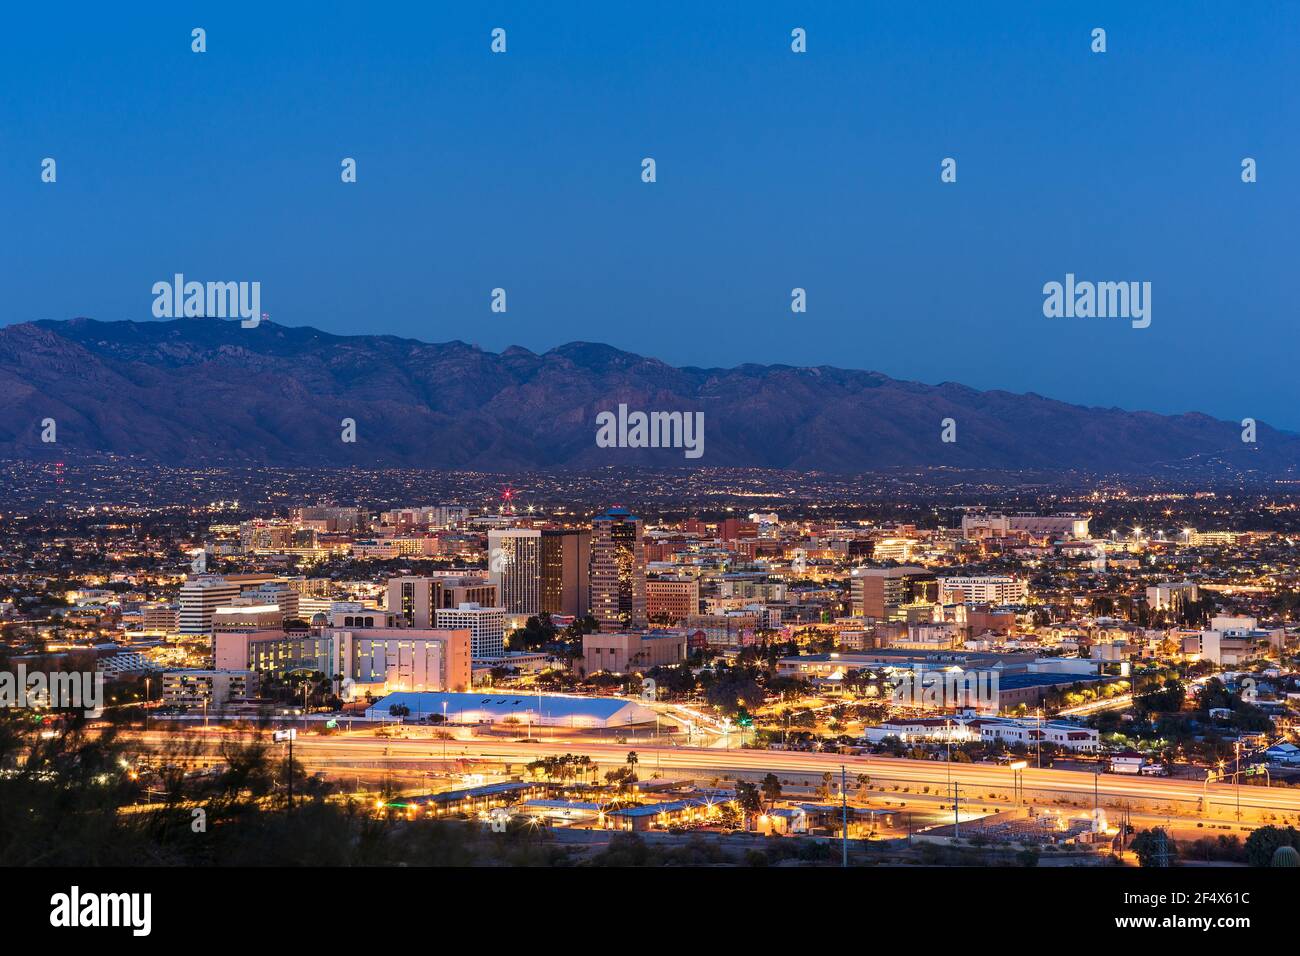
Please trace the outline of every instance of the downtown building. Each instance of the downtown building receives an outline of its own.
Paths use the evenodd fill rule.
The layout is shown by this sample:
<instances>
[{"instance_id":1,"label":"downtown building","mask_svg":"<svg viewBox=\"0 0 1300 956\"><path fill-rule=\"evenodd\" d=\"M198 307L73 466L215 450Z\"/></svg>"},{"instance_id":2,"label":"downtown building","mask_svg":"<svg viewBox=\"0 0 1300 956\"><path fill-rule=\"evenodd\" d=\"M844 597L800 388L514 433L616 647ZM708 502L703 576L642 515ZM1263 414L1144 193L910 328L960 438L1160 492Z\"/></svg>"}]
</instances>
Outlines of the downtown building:
<instances>
[{"instance_id":1,"label":"downtown building","mask_svg":"<svg viewBox=\"0 0 1300 956\"><path fill-rule=\"evenodd\" d=\"M623 508L615 508L592 520L590 593L591 613L603 631L648 627L646 599L646 566L642 521Z\"/></svg>"},{"instance_id":2,"label":"downtown building","mask_svg":"<svg viewBox=\"0 0 1300 956\"><path fill-rule=\"evenodd\" d=\"M499 603L509 614L531 616L541 612L541 532L536 529L518 528L490 529L488 535L488 556L489 578L497 588Z\"/></svg>"},{"instance_id":3,"label":"downtown building","mask_svg":"<svg viewBox=\"0 0 1300 956\"><path fill-rule=\"evenodd\" d=\"M178 601L178 633L183 636L211 636L213 613L220 607L228 606L246 589L252 589L274 579L274 575L260 574L232 575L212 575L204 574L189 579L181 586Z\"/></svg>"},{"instance_id":4,"label":"downtown building","mask_svg":"<svg viewBox=\"0 0 1300 956\"><path fill-rule=\"evenodd\" d=\"M650 619L666 618L673 624L683 624L690 616L700 614L700 590L699 579L692 577L664 577L646 579L646 594L647 614Z\"/></svg>"},{"instance_id":5,"label":"downtown building","mask_svg":"<svg viewBox=\"0 0 1300 956\"><path fill-rule=\"evenodd\" d=\"M1000 605L1024 604L1028 598L1028 581L1007 576L990 576L939 577L939 601L944 604L965 603Z\"/></svg>"},{"instance_id":6,"label":"downtown building","mask_svg":"<svg viewBox=\"0 0 1300 956\"><path fill-rule=\"evenodd\" d=\"M488 608L498 607L496 585L481 577L453 575L449 576L406 576L389 578L387 588L387 611L400 615L402 626L429 629L437 626L437 614L440 610L457 608L464 604L472 604Z\"/></svg>"},{"instance_id":7,"label":"downtown building","mask_svg":"<svg viewBox=\"0 0 1300 956\"><path fill-rule=\"evenodd\" d=\"M296 671L319 672L338 682L340 696L350 698L370 692L379 694L399 690L467 690L471 683L471 635L469 629L426 629L401 627L401 615L342 601L332 607L328 622L305 629L219 633L215 640L214 655L217 666L250 671L261 677L281 678Z\"/></svg>"},{"instance_id":8,"label":"downtown building","mask_svg":"<svg viewBox=\"0 0 1300 956\"><path fill-rule=\"evenodd\" d=\"M963 538L973 538L981 536L1004 537L1017 533L1038 537L1047 537L1059 540L1088 540L1090 519L1076 514L1063 514L1047 516L1023 514L1012 515L979 513L963 515L961 529Z\"/></svg>"},{"instance_id":9,"label":"downtown building","mask_svg":"<svg viewBox=\"0 0 1300 956\"><path fill-rule=\"evenodd\" d=\"M923 568L905 566L886 568L854 568L851 574L850 590L853 616L875 621L908 618L907 608L933 604L939 601L939 585L935 575Z\"/></svg>"},{"instance_id":10,"label":"downtown building","mask_svg":"<svg viewBox=\"0 0 1300 956\"><path fill-rule=\"evenodd\" d=\"M588 614L590 607L591 531L583 529L542 529L540 545L540 589L541 611L556 615L569 615L580 618Z\"/></svg>"},{"instance_id":11,"label":"downtown building","mask_svg":"<svg viewBox=\"0 0 1300 956\"><path fill-rule=\"evenodd\" d=\"M506 612L503 608L483 607L476 603L463 603L453 609L439 608L436 613L436 625L438 630L468 630L471 637L471 655L474 661L498 660L505 656L504 639Z\"/></svg>"}]
</instances>

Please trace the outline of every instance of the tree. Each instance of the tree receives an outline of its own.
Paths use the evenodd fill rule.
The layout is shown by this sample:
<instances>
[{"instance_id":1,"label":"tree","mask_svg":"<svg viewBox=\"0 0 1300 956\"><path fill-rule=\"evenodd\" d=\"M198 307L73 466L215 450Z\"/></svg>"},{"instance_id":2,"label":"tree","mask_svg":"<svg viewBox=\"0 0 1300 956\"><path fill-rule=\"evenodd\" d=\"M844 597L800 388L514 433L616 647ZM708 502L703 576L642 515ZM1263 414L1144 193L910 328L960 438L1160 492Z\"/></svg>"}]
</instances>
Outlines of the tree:
<instances>
[{"instance_id":1,"label":"tree","mask_svg":"<svg viewBox=\"0 0 1300 956\"><path fill-rule=\"evenodd\" d=\"M605 779L608 784L612 786L617 786L620 790L624 790L628 788L633 784L637 782L637 775L630 767L624 766L611 769L605 773Z\"/></svg>"},{"instance_id":2,"label":"tree","mask_svg":"<svg viewBox=\"0 0 1300 956\"><path fill-rule=\"evenodd\" d=\"M823 774L820 788L819 786L818 795L820 799L827 800L831 797L833 790L833 777L831 773L827 772Z\"/></svg>"},{"instance_id":3,"label":"tree","mask_svg":"<svg viewBox=\"0 0 1300 956\"><path fill-rule=\"evenodd\" d=\"M856 778L856 782L858 786L858 790L857 794L860 799L866 799L869 793L870 783L870 777L866 774L858 774Z\"/></svg>"},{"instance_id":4,"label":"tree","mask_svg":"<svg viewBox=\"0 0 1300 956\"><path fill-rule=\"evenodd\" d=\"M1172 867L1177 857L1177 843L1171 839L1163 828L1158 827L1138 833L1130 846L1137 856L1141 867Z\"/></svg>"},{"instance_id":5,"label":"tree","mask_svg":"<svg viewBox=\"0 0 1300 956\"><path fill-rule=\"evenodd\" d=\"M1259 828L1253 831L1245 842L1246 861L1251 867L1270 867L1275 851L1282 846L1287 846L1300 850L1300 831L1292 827L1281 828L1272 825Z\"/></svg>"},{"instance_id":6,"label":"tree","mask_svg":"<svg viewBox=\"0 0 1300 956\"><path fill-rule=\"evenodd\" d=\"M774 803L782 797L782 786L778 777L772 773L768 773L763 779L761 783L761 787L763 795L769 804Z\"/></svg>"},{"instance_id":7,"label":"tree","mask_svg":"<svg viewBox=\"0 0 1300 956\"><path fill-rule=\"evenodd\" d=\"M748 814L758 814L762 812L762 797L758 787L754 784L749 782L739 782L736 787L736 801L741 810Z\"/></svg>"}]
</instances>

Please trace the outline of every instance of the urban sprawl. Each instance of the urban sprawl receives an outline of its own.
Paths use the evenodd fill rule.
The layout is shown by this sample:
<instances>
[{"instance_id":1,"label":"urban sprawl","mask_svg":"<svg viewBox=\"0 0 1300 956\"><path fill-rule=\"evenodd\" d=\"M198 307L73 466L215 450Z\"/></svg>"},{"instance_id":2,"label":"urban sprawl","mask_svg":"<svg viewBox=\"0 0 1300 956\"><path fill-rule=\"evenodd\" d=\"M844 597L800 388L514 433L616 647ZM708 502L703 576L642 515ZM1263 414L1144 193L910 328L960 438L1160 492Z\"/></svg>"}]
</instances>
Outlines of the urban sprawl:
<instances>
[{"instance_id":1,"label":"urban sprawl","mask_svg":"<svg viewBox=\"0 0 1300 956\"><path fill-rule=\"evenodd\" d=\"M374 506L282 490L256 504L102 501L84 484L60 502L63 466L41 465L46 494L4 509L0 522L0 673L12 675L90 673L103 677L104 707L88 717L48 693L0 712L0 789L25 780L31 800L92 741L112 758L86 779L111 791L110 812L125 827L157 810L213 813L213 829L239 827L239 814L344 813L396 828L458 827L461 858L580 863L956 863L1002 865L1295 865L1300 838L1300 620L1300 545L1286 494L1259 497L1244 514L1225 491L1135 492L1111 482L1069 495L1068 508L1015 509L993 491L887 518L718 479L715 503L673 508L629 481L616 499L604 477L571 503L505 485L456 500ZM191 853L153 833L150 853Z\"/></svg>"}]
</instances>

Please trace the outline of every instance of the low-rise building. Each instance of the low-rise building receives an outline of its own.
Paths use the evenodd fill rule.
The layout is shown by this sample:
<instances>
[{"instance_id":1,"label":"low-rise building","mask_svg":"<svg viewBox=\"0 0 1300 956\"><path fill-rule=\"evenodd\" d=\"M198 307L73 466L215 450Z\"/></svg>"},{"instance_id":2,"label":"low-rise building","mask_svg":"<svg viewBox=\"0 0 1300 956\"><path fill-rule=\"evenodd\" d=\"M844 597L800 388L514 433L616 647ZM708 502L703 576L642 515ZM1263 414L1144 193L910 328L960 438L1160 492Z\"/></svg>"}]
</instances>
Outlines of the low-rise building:
<instances>
[{"instance_id":1,"label":"low-rise building","mask_svg":"<svg viewBox=\"0 0 1300 956\"><path fill-rule=\"evenodd\" d=\"M588 634L583 637L583 671L588 674L603 671L619 674L647 670L654 667L671 666L686 659L687 632L664 630L647 633L623 632Z\"/></svg>"},{"instance_id":2,"label":"low-rise building","mask_svg":"<svg viewBox=\"0 0 1300 956\"><path fill-rule=\"evenodd\" d=\"M210 709L217 709L232 700L255 696L258 682L257 675L247 670L184 669L165 671L162 676L161 691L162 700L170 705L188 708L206 707Z\"/></svg>"}]
</instances>

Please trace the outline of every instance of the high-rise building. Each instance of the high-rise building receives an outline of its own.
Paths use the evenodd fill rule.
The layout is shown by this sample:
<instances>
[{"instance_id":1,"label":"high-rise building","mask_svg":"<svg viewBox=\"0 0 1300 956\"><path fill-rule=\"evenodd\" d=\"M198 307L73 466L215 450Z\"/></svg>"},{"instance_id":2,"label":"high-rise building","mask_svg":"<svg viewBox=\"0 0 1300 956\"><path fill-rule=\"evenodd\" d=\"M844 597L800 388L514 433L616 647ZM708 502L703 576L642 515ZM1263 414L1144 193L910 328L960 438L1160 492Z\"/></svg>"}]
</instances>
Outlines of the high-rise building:
<instances>
[{"instance_id":1,"label":"high-rise building","mask_svg":"<svg viewBox=\"0 0 1300 956\"><path fill-rule=\"evenodd\" d=\"M476 660L490 660L504 657L504 632L506 611L502 608L486 608L474 603L464 603L453 609L441 608L436 611L436 627L441 630L469 630L471 637L471 657Z\"/></svg>"},{"instance_id":2,"label":"high-rise building","mask_svg":"<svg viewBox=\"0 0 1300 956\"><path fill-rule=\"evenodd\" d=\"M647 579L646 586L647 614L651 618L666 617L674 624L683 623L689 616L699 614L700 591L698 579L691 577L660 577Z\"/></svg>"},{"instance_id":3,"label":"high-rise building","mask_svg":"<svg viewBox=\"0 0 1300 956\"><path fill-rule=\"evenodd\" d=\"M285 581L268 581L254 587L243 589L239 597L233 602L233 606L266 605L276 605L284 618L295 618L299 616L300 602L300 593Z\"/></svg>"},{"instance_id":4,"label":"high-rise building","mask_svg":"<svg viewBox=\"0 0 1300 956\"><path fill-rule=\"evenodd\" d=\"M429 629L435 626L435 612L442 604L442 581L438 578L415 576L389 578L386 610L399 614L406 627Z\"/></svg>"},{"instance_id":5,"label":"high-rise building","mask_svg":"<svg viewBox=\"0 0 1300 956\"><path fill-rule=\"evenodd\" d=\"M240 593L240 585L219 576L201 576L188 581L182 585L179 595L178 630L181 635L210 635L212 631L212 616L217 607L226 605Z\"/></svg>"},{"instance_id":6,"label":"high-rise building","mask_svg":"<svg viewBox=\"0 0 1300 956\"><path fill-rule=\"evenodd\" d=\"M885 620L897 615L902 606L927 602L937 602L939 586L935 575L922 567L903 567L886 568L854 568L851 578L851 601L854 615L879 620Z\"/></svg>"},{"instance_id":7,"label":"high-rise building","mask_svg":"<svg viewBox=\"0 0 1300 956\"><path fill-rule=\"evenodd\" d=\"M642 521L623 508L615 508L593 519L591 547L590 603L592 615L604 630L647 626L646 593L646 570Z\"/></svg>"},{"instance_id":8,"label":"high-rise building","mask_svg":"<svg viewBox=\"0 0 1300 956\"><path fill-rule=\"evenodd\" d=\"M488 563L490 580L496 585L500 605L511 614L535 615L541 611L540 586L540 551L541 533L538 529L509 528L488 530Z\"/></svg>"},{"instance_id":9,"label":"high-rise building","mask_svg":"<svg viewBox=\"0 0 1300 956\"><path fill-rule=\"evenodd\" d=\"M541 610L548 613L570 615L581 617L589 613L591 549L591 532L587 530L544 529L541 534Z\"/></svg>"}]
</instances>

